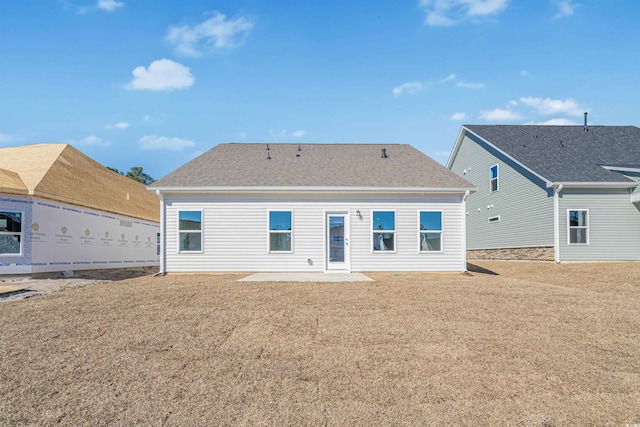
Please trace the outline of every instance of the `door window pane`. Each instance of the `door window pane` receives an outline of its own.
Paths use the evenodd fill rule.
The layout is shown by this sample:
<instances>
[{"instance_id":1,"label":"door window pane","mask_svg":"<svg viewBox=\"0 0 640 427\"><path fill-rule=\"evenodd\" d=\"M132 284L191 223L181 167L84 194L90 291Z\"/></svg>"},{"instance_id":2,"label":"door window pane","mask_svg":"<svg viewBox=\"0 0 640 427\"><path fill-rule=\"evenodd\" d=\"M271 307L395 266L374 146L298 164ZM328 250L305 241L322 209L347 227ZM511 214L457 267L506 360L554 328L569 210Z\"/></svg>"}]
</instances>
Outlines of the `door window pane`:
<instances>
[{"instance_id":1,"label":"door window pane","mask_svg":"<svg viewBox=\"0 0 640 427\"><path fill-rule=\"evenodd\" d=\"M329 262L344 262L344 216L329 216L329 242L330 246L329 251Z\"/></svg>"}]
</instances>

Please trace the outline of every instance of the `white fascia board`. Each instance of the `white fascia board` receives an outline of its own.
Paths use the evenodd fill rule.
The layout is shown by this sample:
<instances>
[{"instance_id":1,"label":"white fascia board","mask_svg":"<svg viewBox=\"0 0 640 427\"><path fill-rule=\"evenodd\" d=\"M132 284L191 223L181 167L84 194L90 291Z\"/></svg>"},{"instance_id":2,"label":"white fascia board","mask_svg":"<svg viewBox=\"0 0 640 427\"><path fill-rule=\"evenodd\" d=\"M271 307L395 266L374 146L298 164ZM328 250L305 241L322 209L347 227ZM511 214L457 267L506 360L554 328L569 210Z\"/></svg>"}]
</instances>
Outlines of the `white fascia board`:
<instances>
[{"instance_id":1,"label":"white fascia board","mask_svg":"<svg viewBox=\"0 0 640 427\"><path fill-rule=\"evenodd\" d=\"M609 188L613 189L620 188L633 188L639 184L631 180L630 182L554 182L547 185L548 188L556 188L562 185L565 189L568 188L576 189L605 188Z\"/></svg>"},{"instance_id":2,"label":"white fascia board","mask_svg":"<svg viewBox=\"0 0 640 427\"><path fill-rule=\"evenodd\" d=\"M460 130L457 138L446 165L447 169L451 169L454 160L456 156L462 141L463 140L464 132L466 129L463 125Z\"/></svg>"},{"instance_id":3,"label":"white fascia board","mask_svg":"<svg viewBox=\"0 0 640 427\"><path fill-rule=\"evenodd\" d=\"M519 166L536 176L542 180L546 183L547 187L551 187L552 181L549 180L533 170L514 158L510 155L493 144L486 139L475 133L467 128L463 126L463 130L472 134L497 151ZM463 139L460 137L460 141Z\"/></svg>"},{"instance_id":4,"label":"white fascia board","mask_svg":"<svg viewBox=\"0 0 640 427\"><path fill-rule=\"evenodd\" d=\"M478 191L476 187L375 187L301 187L279 186L270 187L264 186L247 187L235 186L230 186L226 187L156 187L149 189L155 191L159 194L164 192L167 193L294 193L298 194L303 193L365 193L370 194L374 193L413 194L465 194L467 191L472 192Z\"/></svg>"},{"instance_id":5,"label":"white fascia board","mask_svg":"<svg viewBox=\"0 0 640 427\"><path fill-rule=\"evenodd\" d=\"M607 166L602 165L600 166L604 168L611 171L627 172L631 172L640 173L640 168L628 167Z\"/></svg>"}]
</instances>

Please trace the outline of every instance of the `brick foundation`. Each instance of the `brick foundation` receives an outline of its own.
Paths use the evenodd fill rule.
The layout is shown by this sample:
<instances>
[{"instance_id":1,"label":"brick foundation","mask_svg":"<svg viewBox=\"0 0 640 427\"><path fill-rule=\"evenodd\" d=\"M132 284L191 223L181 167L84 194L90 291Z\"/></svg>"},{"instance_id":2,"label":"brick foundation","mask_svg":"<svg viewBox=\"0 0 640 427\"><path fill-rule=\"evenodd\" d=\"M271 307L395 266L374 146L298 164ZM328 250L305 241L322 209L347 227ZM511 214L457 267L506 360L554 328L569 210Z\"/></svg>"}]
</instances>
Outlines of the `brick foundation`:
<instances>
[{"instance_id":1,"label":"brick foundation","mask_svg":"<svg viewBox=\"0 0 640 427\"><path fill-rule=\"evenodd\" d=\"M527 247L525 248L512 248L490 249L467 250L467 260L526 260L545 261L554 261L554 247Z\"/></svg>"}]
</instances>

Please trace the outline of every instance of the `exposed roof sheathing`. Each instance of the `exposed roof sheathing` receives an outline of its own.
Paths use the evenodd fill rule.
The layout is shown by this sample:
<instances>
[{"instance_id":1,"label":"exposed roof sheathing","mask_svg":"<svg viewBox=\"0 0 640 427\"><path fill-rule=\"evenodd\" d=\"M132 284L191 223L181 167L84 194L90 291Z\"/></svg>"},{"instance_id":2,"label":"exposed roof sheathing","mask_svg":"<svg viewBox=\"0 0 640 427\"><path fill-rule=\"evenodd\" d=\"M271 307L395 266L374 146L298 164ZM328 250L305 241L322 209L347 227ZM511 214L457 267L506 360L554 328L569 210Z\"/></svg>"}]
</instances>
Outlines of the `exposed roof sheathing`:
<instances>
[{"instance_id":1,"label":"exposed roof sheathing","mask_svg":"<svg viewBox=\"0 0 640 427\"><path fill-rule=\"evenodd\" d=\"M473 189L472 185L413 147L405 144L306 144L226 143L215 147L151 185L151 188L173 188L258 187L311 187L334 188L347 187L370 188L424 188ZM386 150L387 158L382 158L382 149Z\"/></svg>"},{"instance_id":2,"label":"exposed roof sheathing","mask_svg":"<svg viewBox=\"0 0 640 427\"><path fill-rule=\"evenodd\" d=\"M640 163L640 128L633 126L588 126L586 131L582 126L505 125L465 125L464 127L492 144L538 174L553 182L583 182L622 183L631 181L621 174L604 168L603 166L624 167L638 167Z\"/></svg>"},{"instance_id":3,"label":"exposed roof sheathing","mask_svg":"<svg viewBox=\"0 0 640 427\"><path fill-rule=\"evenodd\" d=\"M146 190L145 185L111 171L82 153L68 144L39 144L27 146L0 148L0 191L17 194L28 194L62 202L109 212L157 222L159 218L159 200L154 194ZM22 182L25 190L21 193L16 177Z\"/></svg>"}]
</instances>

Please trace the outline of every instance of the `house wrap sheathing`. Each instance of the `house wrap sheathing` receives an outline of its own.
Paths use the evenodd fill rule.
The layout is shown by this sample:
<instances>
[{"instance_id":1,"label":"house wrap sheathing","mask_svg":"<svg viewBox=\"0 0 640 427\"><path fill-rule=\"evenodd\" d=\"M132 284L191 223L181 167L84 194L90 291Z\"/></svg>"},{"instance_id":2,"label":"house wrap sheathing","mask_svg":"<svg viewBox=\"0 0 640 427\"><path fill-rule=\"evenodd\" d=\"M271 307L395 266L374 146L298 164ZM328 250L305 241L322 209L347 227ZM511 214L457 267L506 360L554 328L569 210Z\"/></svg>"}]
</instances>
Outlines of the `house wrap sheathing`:
<instances>
[{"instance_id":1,"label":"house wrap sheathing","mask_svg":"<svg viewBox=\"0 0 640 427\"><path fill-rule=\"evenodd\" d=\"M153 266L158 264L157 242L159 207L158 199L146 190L144 185L109 170L68 144L40 144L0 149L0 275L56 271Z\"/></svg>"}]
</instances>

